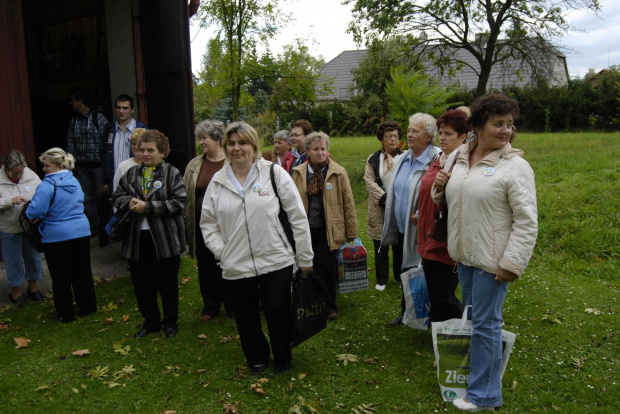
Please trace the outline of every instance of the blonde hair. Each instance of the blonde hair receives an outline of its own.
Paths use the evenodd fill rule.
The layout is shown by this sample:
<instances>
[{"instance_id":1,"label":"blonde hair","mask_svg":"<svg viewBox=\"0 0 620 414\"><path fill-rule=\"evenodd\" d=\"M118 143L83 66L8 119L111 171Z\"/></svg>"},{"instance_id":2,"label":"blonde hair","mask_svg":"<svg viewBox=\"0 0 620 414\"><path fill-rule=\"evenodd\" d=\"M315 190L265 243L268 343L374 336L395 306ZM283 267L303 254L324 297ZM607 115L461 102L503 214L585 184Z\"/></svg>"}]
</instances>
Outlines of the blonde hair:
<instances>
[{"instance_id":1,"label":"blonde hair","mask_svg":"<svg viewBox=\"0 0 620 414\"><path fill-rule=\"evenodd\" d=\"M254 153L253 162L258 161L261 157L261 153L258 145L259 143L258 133L256 131L252 126L244 122L232 122L227 128L224 134L222 145L225 150L225 155L226 159L230 161L227 149L226 150L231 134L237 133L241 139L249 143L254 149Z\"/></svg>"},{"instance_id":2,"label":"blonde hair","mask_svg":"<svg viewBox=\"0 0 620 414\"><path fill-rule=\"evenodd\" d=\"M133 144L138 144L138 141L139 137L148 129L142 128L135 128L133 132L131 133L130 138Z\"/></svg>"},{"instance_id":3,"label":"blonde hair","mask_svg":"<svg viewBox=\"0 0 620 414\"><path fill-rule=\"evenodd\" d=\"M42 153L39 158L40 162L45 162L45 160L49 160L52 164L63 167L68 170L73 170L75 166L75 160L73 155L66 153L62 148L54 147Z\"/></svg>"},{"instance_id":4,"label":"blonde hair","mask_svg":"<svg viewBox=\"0 0 620 414\"><path fill-rule=\"evenodd\" d=\"M471 111L469 107L467 106L460 106L455 109L456 110L461 111L465 113L469 119L470 115L471 117Z\"/></svg>"}]
</instances>

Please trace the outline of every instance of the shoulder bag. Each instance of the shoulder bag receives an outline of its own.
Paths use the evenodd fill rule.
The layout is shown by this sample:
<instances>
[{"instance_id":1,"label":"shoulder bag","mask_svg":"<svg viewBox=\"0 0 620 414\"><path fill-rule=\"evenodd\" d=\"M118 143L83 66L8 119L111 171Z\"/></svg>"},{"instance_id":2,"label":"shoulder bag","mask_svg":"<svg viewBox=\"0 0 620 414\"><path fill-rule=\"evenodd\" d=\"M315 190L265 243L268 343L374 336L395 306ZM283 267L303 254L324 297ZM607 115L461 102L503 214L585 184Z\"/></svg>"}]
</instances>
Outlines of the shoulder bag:
<instances>
[{"instance_id":1,"label":"shoulder bag","mask_svg":"<svg viewBox=\"0 0 620 414\"><path fill-rule=\"evenodd\" d=\"M19 223L23 230L31 245L37 252L42 253L43 249L42 236L39 230L39 226L43 219L32 222L26 215L26 211L30 204L31 204L31 200L26 203L19 216ZM53 194L51 198L49 206L50 208L55 198L57 186L55 180L51 180L53 181L54 189Z\"/></svg>"}]
</instances>

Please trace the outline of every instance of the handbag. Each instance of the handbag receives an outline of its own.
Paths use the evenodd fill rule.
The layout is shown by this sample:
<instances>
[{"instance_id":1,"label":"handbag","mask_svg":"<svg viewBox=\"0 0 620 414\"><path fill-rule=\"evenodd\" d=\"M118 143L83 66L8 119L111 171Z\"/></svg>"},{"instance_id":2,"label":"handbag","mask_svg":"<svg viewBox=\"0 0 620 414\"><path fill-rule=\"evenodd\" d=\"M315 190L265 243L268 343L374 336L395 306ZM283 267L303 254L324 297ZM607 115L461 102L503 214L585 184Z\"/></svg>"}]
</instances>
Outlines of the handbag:
<instances>
[{"instance_id":1,"label":"handbag","mask_svg":"<svg viewBox=\"0 0 620 414\"><path fill-rule=\"evenodd\" d=\"M447 203L445 195L445 187L444 190L444 196L441 204L438 209L436 213L435 219L427 235L434 240L442 242L447 240L447 226L448 210ZM456 151L455 157L451 166L448 172L451 173L456 163L457 159L460 154L460 151Z\"/></svg>"},{"instance_id":2,"label":"handbag","mask_svg":"<svg viewBox=\"0 0 620 414\"><path fill-rule=\"evenodd\" d=\"M424 271L420 266L409 270L401 274L401 283L403 290L406 308L403 316L402 323L414 329L427 330L430 319L430 298L428 293Z\"/></svg>"},{"instance_id":3,"label":"handbag","mask_svg":"<svg viewBox=\"0 0 620 414\"><path fill-rule=\"evenodd\" d=\"M42 236L39 230L40 225L43 220L44 219L36 220L33 223L26 215L26 211L31 203L30 199L24 206L19 216L19 222L25 234L31 245L37 252L42 253L43 249ZM51 206L55 198L57 186L56 181L52 179L54 187L53 195L50 200L49 206Z\"/></svg>"},{"instance_id":4,"label":"handbag","mask_svg":"<svg viewBox=\"0 0 620 414\"><path fill-rule=\"evenodd\" d=\"M467 317L469 305L464 310L462 319L452 319L441 322L432 322L432 328L433 346L436 359L437 373L440 388L443 400L447 402L465 397L470 368L470 356L472 328L472 323ZM502 330L502 359L500 379L503 375L516 338L514 333Z\"/></svg>"},{"instance_id":5,"label":"handbag","mask_svg":"<svg viewBox=\"0 0 620 414\"><path fill-rule=\"evenodd\" d=\"M279 209L278 218L282 226L287 239L292 248L294 252L296 252L296 248L294 236L292 228L286 212L283 208L277 189L277 187L274 176L274 169L275 163L272 163L270 167L270 176L272 187L276 196L278 200L279 205Z\"/></svg>"},{"instance_id":6,"label":"handbag","mask_svg":"<svg viewBox=\"0 0 620 414\"><path fill-rule=\"evenodd\" d=\"M129 229L131 222L133 218L136 213L133 211L128 209L123 211L117 210L105 227L105 230L108 235L110 239L117 241L123 240Z\"/></svg>"},{"instance_id":7,"label":"handbag","mask_svg":"<svg viewBox=\"0 0 620 414\"><path fill-rule=\"evenodd\" d=\"M326 298L326 289L317 269L314 269L304 276L299 269L292 278L292 321L290 345L291 349L326 328L327 322L325 296Z\"/></svg>"}]
</instances>

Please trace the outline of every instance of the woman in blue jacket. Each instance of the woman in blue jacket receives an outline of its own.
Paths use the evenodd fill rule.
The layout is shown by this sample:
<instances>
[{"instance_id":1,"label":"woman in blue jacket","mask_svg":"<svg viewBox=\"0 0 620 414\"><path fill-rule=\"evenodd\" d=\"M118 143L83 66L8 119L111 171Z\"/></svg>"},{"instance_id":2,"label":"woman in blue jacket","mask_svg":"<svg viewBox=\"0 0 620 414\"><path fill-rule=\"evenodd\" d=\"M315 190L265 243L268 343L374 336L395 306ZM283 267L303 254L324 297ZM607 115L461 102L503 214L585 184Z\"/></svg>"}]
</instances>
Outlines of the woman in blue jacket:
<instances>
[{"instance_id":1,"label":"woman in blue jacket","mask_svg":"<svg viewBox=\"0 0 620 414\"><path fill-rule=\"evenodd\" d=\"M48 267L52 279L53 299L58 318L62 322L74 322L73 296L82 316L88 315L96 312L97 308L90 259L90 225L84 213L84 194L79 183L71 171L75 164L73 156L58 148L53 148L42 153L39 159L43 164L43 171L47 174L38 187L26 212L27 217L32 220L42 220L39 229L41 234Z\"/></svg>"}]
</instances>

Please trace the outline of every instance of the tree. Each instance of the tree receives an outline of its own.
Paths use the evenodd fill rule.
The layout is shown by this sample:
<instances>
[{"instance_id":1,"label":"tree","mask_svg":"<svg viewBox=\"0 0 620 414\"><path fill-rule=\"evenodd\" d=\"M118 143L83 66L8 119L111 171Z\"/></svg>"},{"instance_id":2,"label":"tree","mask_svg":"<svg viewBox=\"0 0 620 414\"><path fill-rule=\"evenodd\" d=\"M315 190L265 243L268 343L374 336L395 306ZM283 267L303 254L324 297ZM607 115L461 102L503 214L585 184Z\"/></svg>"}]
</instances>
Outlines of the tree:
<instances>
[{"instance_id":1,"label":"tree","mask_svg":"<svg viewBox=\"0 0 620 414\"><path fill-rule=\"evenodd\" d=\"M277 26L289 17L280 12L274 1L266 0L207 0L202 3L196 16L202 27L208 27L215 26L219 29L217 37L221 43L227 59L226 75L230 83L230 95L232 102L232 117L235 122L238 118L242 92L242 87L246 80L246 74L243 69L243 64L246 51L252 50L258 42L263 42L273 36L277 30Z\"/></svg>"},{"instance_id":2,"label":"tree","mask_svg":"<svg viewBox=\"0 0 620 414\"><path fill-rule=\"evenodd\" d=\"M418 71L406 71L401 67L391 69L392 80L386 85L386 94L389 100L389 105L392 119L396 120L403 125L407 124L409 116L418 112L427 113L435 117L438 117L451 106L455 106L461 103L448 103L455 91L450 88L443 88L434 80Z\"/></svg>"},{"instance_id":3,"label":"tree","mask_svg":"<svg viewBox=\"0 0 620 414\"><path fill-rule=\"evenodd\" d=\"M600 11L599 0L431 0L425 1L405 0L345 0L346 4L354 3L353 14L354 19L348 27L359 43L365 38L367 43L379 38L407 34L416 34L420 43L411 53L444 71L453 72L467 65L479 75L476 91L477 96L485 94L492 68L499 63L512 60L517 67L524 67L531 71L534 77L548 73L547 66L548 56L556 38L574 29L565 19L566 12L582 10ZM476 60L478 67L471 66L466 59L459 58L455 50L463 50L471 54Z\"/></svg>"},{"instance_id":4,"label":"tree","mask_svg":"<svg viewBox=\"0 0 620 414\"><path fill-rule=\"evenodd\" d=\"M274 85L271 97L272 108L277 111L282 110L288 113L298 111L302 107L314 104L318 95L326 95L332 92L332 80L318 80L321 76L320 70L324 63L323 58L316 58L311 55L307 45L297 38L295 44L284 45L283 51L278 57L278 78Z\"/></svg>"},{"instance_id":5,"label":"tree","mask_svg":"<svg viewBox=\"0 0 620 414\"><path fill-rule=\"evenodd\" d=\"M211 114L215 107L219 105L221 100L230 94L230 82L226 75L228 72L226 68L228 60L222 46L221 42L217 39L212 39L208 41L206 53L203 56L201 69L194 81L194 91L195 103L194 107L196 120L202 120L207 119Z\"/></svg>"}]
</instances>

